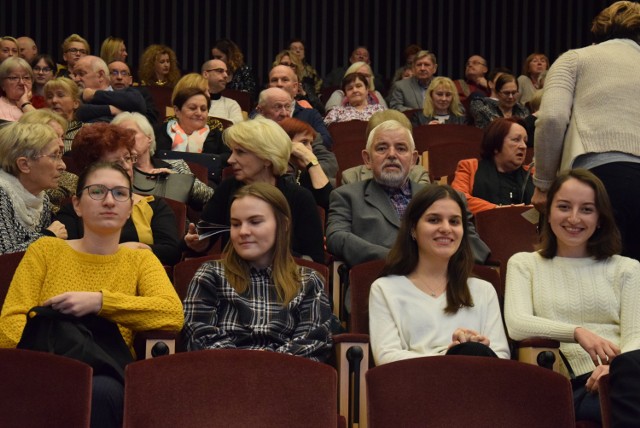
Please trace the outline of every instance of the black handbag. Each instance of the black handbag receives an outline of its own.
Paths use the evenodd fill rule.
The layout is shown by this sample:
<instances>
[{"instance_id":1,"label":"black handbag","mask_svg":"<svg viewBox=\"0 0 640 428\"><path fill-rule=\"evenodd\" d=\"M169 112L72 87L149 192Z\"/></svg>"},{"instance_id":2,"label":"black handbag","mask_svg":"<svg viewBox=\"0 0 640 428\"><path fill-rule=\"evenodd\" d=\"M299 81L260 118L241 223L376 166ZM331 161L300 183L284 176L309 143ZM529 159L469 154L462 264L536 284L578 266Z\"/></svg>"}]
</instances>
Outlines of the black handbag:
<instances>
[{"instance_id":1,"label":"black handbag","mask_svg":"<svg viewBox=\"0 0 640 428\"><path fill-rule=\"evenodd\" d=\"M134 174L133 187L135 193L146 195L151 195L164 198L167 198L184 203L188 201L195 179L195 176L191 174L172 173L149 174L134 168Z\"/></svg>"},{"instance_id":2,"label":"black handbag","mask_svg":"<svg viewBox=\"0 0 640 428\"><path fill-rule=\"evenodd\" d=\"M63 314L49 307L33 307L27 314L27 321L20 341L16 348L52 353L84 362L92 367L95 374L107 375L124 383L124 370L126 365L133 361L133 357L116 324L104 318L94 315L79 317Z\"/></svg>"},{"instance_id":3,"label":"black handbag","mask_svg":"<svg viewBox=\"0 0 640 428\"><path fill-rule=\"evenodd\" d=\"M223 162L223 157L217 154L205 153L196 153L167 150L157 150L154 155L154 157L165 160L168 159L180 159L190 163L190 162L199 164L205 166L208 171L209 182L213 182L219 184L221 180L222 172L225 162Z\"/></svg>"}]
</instances>

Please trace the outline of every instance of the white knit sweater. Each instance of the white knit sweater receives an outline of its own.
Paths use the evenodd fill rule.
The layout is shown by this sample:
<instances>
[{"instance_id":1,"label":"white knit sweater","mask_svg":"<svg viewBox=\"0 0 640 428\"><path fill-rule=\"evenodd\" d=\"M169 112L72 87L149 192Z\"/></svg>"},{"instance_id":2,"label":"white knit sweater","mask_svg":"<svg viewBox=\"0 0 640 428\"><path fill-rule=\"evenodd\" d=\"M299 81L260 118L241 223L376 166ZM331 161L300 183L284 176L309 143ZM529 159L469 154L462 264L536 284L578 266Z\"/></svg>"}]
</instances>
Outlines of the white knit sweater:
<instances>
[{"instance_id":1,"label":"white knit sweater","mask_svg":"<svg viewBox=\"0 0 640 428\"><path fill-rule=\"evenodd\" d=\"M550 338L561 342L561 350L565 355L576 375L592 372L595 367L589 355L574 339L574 332L577 327L583 327L619 346L622 352L640 349L640 263L633 259L615 255L604 261L597 261L591 258L573 258L555 257L547 260L537 253L518 253L509 260L507 272L505 306L505 318L509 336L517 340L533 337Z\"/></svg>"},{"instance_id":2,"label":"white knit sweater","mask_svg":"<svg viewBox=\"0 0 640 428\"><path fill-rule=\"evenodd\" d=\"M577 156L587 153L620 152L640 156L640 74L637 69L640 62L640 45L628 39L614 39L599 44L566 52L552 64L545 81L544 93L536 125L535 138L535 154L536 170L534 180L535 185L543 190L548 189L559 170L569 169Z\"/></svg>"}]
</instances>

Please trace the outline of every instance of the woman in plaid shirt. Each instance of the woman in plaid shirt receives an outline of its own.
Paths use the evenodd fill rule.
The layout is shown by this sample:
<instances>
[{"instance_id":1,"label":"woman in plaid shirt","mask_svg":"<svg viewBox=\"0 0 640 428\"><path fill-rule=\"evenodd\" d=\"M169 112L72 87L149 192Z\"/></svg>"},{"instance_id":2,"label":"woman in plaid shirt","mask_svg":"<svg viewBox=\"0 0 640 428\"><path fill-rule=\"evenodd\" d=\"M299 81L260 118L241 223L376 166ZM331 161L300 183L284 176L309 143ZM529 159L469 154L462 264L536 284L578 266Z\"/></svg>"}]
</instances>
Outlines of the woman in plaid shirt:
<instances>
[{"instance_id":1,"label":"woman in plaid shirt","mask_svg":"<svg viewBox=\"0 0 640 428\"><path fill-rule=\"evenodd\" d=\"M183 332L189 350L228 348L263 350L297 355L319 361L325 360L331 348L331 308L320 277L314 270L296 265L290 251L290 232L291 216L288 204L282 193L274 186L264 183L255 183L243 187L237 192L231 205L230 240L224 251L222 260L204 263L194 276L184 303L185 325Z\"/></svg>"}]
</instances>

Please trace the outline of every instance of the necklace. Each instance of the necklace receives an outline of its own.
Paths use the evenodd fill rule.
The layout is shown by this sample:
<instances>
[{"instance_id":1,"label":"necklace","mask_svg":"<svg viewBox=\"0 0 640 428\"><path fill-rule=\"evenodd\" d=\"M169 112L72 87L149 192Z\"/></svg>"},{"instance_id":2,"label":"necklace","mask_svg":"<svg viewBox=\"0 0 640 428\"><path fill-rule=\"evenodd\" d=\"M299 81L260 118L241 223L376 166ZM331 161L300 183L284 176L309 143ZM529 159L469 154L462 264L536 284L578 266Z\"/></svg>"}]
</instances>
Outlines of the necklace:
<instances>
[{"instance_id":1,"label":"necklace","mask_svg":"<svg viewBox=\"0 0 640 428\"><path fill-rule=\"evenodd\" d=\"M446 290L446 283L443 289L437 290L432 289L427 283L414 277L415 278L411 280L420 289L424 291L431 296L434 297L442 293ZM426 290L423 289L426 288Z\"/></svg>"}]
</instances>

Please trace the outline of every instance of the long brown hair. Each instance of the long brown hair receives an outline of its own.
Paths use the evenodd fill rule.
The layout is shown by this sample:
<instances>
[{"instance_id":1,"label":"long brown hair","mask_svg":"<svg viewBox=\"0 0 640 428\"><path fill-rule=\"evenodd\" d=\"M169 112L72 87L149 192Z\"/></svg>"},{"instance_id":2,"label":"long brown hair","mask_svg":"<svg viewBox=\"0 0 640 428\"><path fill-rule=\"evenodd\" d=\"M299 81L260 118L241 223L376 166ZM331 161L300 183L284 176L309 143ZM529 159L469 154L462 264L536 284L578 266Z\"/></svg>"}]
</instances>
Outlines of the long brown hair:
<instances>
[{"instance_id":1,"label":"long brown hair","mask_svg":"<svg viewBox=\"0 0 640 428\"><path fill-rule=\"evenodd\" d=\"M419 250L417 242L412 239L412 232L420 220L425 211L435 202L442 199L451 199L460 207L463 230L463 234L459 248L449 260L447 271L447 286L446 290L447 306L444 311L448 314L454 314L462 307L473 307L473 302L467 282L472 270L474 262L472 251L469 243L466 211L463 201L455 190L447 185L429 185L414 195L406 210L395 242L386 260L386 264L380 276L397 275L409 275L416 269L419 259Z\"/></svg>"},{"instance_id":2,"label":"long brown hair","mask_svg":"<svg viewBox=\"0 0 640 428\"><path fill-rule=\"evenodd\" d=\"M604 185L601 180L588 170L579 168L561 173L553 182L548 192L545 211L548 216L551 212L555 195L566 181L573 178L589 186L594 190L596 210L598 214L598 226L587 242L587 253L597 260L603 260L615 254L619 254L622 248L621 236L615 221L610 201ZM538 249L542 257L550 259L557 255L557 238L553 232L548 221L542 224L541 240Z\"/></svg>"},{"instance_id":3,"label":"long brown hair","mask_svg":"<svg viewBox=\"0 0 640 428\"><path fill-rule=\"evenodd\" d=\"M254 183L240 188L234 196L233 201L249 196L253 196L266 202L272 208L276 221L276 237L274 247L274 253L272 265L272 277L278 297L285 307L300 292L301 280L297 265L290 251L291 221L291 213L287 200L279 189L272 185L265 183ZM249 286L250 270L249 263L237 253L231 241L226 244L223 254L223 261L226 277L230 285L240 294L245 292Z\"/></svg>"}]
</instances>

